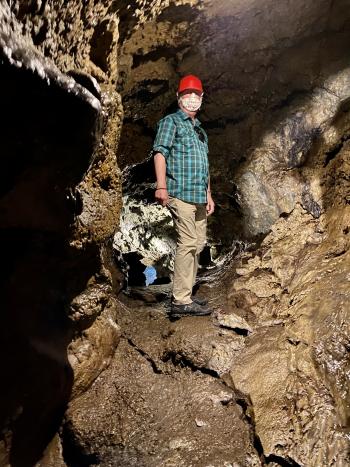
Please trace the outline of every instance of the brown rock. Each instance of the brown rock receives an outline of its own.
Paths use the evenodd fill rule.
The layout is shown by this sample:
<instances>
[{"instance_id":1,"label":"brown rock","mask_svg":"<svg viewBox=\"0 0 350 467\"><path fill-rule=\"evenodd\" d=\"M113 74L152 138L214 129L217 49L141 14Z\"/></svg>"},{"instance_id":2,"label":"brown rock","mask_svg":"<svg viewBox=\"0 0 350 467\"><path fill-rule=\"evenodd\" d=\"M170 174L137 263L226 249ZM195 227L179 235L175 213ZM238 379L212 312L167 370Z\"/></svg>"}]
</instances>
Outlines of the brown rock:
<instances>
[{"instance_id":1,"label":"brown rock","mask_svg":"<svg viewBox=\"0 0 350 467\"><path fill-rule=\"evenodd\" d=\"M63 452L62 448L61 441L58 435L55 436L46 449L41 460L34 467L68 467L63 458Z\"/></svg>"},{"instance_id":2,"label":"brown rock","mask_svg":"<svg viewBox=\"0 0 350 467\"><path fill-rule=\"evenodd\" d=\"M123 2L69 0L61 5L54 2L0 2L0 41L3 114L7 116L2 128L1 238L2 252L2 349L6 382L2 387L0 463L35 464L59 427L68 401L73 397L64 430L63 445L67 464L92 463L130 465L248 465L297 463L311 466L348 465L349 383L348 379L349 305L349 124L348 0L328 1L183 1L169 2L136 0L132 9ZM119 148L119 158L123 166L143 160L149 151L156 121L174 104L177 78L190 71L202 76L206 93L201 118L210 138L211 183L214 188L217 214L210 222L210 241L217 255L246 248L246 241L255 241L248 252L211 277L207 290L225 322L240 319L240 325L254 327L254 334L245 338L215 326L210 318L187 318L170 325L161 306L148 294L154 309L145 311L139 302L131 312L108 295L120 290L121 278L112 266L110 239L118 224L121 201L120 175L115 153L124 114L127 120ZM63 463L57 436L43 458L49 463ZM254 434L262 443L261 461L252 442ZM124 337L115 358L111 358L122 333Z\"/></svg>"},{"instance_id":3,"label":"brown rock","mask_svg":"<svg viewBox=\"0 0 350 467\"><path fill-rule=\"evenodd\" d=\"M95 382L91 389L84 395L72 402L67 414L67 424L65 428L70 434L73 443L83 455L94 455L101 465L112 463L127 465L208 465L219 466L234 462L239 465L256 466L261 465L252 447L248 430L241 418L240 409L233 403L219 402L230 400L231 391L209 376L187 370L178 371L172 374L155 373L148 361L124 341L118 348L112 364Z\"/></svg>"},{"instance_id":4,"label":"brown rock","mask_svg":"<svg viewBox=\"0 0 350 467\"><path fill-rule=\"evenodd\" d=\"M82 332L81 337L73 340L68 349L68 359L74 373L74 383L71 392L71 398L76 397L88 389L102 371L107 368L119 342L121 332L119 327L115 322L116 315L115 310L116 304L114 300L110 299L103 310L88 329Z\"/></svg>"}]
</instances>

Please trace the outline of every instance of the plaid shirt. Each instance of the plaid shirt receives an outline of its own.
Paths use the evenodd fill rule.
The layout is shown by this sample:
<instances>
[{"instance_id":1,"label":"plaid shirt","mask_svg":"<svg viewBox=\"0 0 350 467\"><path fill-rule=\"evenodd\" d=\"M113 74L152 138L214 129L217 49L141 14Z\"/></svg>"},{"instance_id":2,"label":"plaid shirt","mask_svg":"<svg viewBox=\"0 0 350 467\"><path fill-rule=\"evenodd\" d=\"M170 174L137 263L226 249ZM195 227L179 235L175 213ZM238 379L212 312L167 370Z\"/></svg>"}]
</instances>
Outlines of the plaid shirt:
<instances>
[{"instance_id":1,"label":"plaid shirt","mask_svg":"<svg viewBox=\"0 0 350 467\"><path fill-rule=\"evenodd\" d=\"M153 151L162 153L166 160L166 170L167 188L170 195L187 202L202 204L207 203L207 191L209 174L208 157L208 138L198 119L196 119L193 125L191 118L180 109L178 111L163 118L158 124L158 131L154 142Z\"/></svg>"}]
</instances>

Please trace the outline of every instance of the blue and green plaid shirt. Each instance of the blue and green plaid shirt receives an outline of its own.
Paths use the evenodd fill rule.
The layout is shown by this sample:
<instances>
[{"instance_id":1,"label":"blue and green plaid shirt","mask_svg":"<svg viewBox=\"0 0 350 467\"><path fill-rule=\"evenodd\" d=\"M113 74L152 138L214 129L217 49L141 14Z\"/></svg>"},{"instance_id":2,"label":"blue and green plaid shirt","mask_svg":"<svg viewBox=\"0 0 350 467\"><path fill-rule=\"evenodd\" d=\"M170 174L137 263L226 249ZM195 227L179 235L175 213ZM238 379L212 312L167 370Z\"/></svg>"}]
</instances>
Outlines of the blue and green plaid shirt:
<instances>
[{"instance_id":1,"label":"blue and green plaid shirt","mask_svg":"<svg viewBox=\"0 0 350 467\"><path fill-rule=\"evenodd\" d=\"M157 134L154 142L153 151L162 153L166 160L166 172L168 194L187 202L202 204L207 203L207 191L209 175L208 156L208 138L198 119L195 119L194 125L191 118L180 109L176 112L168 115L159 122Z\"/></svg>"}]
</instances>

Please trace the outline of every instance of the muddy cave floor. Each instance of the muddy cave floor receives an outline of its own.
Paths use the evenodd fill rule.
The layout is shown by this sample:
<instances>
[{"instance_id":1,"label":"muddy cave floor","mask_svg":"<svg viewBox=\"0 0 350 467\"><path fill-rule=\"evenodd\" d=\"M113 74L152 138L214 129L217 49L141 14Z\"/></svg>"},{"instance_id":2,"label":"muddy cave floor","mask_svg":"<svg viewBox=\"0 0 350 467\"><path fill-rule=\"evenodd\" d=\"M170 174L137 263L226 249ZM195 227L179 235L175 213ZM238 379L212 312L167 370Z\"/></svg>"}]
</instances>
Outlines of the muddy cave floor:
<instances>
[{"instance_id":1,"label":"muddy cave floor","mask_svg":"<svg viewBox=\"0 0 350 467\"><path fill-rule=\"evenodd\" d=\"M186 317L173 321L169 320L171 284L134 287L119 295L119 307L117 321L122 330L122 337L110 366L95 382L92 387L77 403L82 407L91 407L88 418L84 409L84 427L93 424L98 431L100 439L93 442L98 453L98 465L151 466L255 466L266 465L260 442L255 433L252 414L247 400L235 390L229 371L236 354L250 337L245 329L230 329L219 325L218 316L225 308L226 286L224 281L220 281L220 286L204 282L200 284L197 294L208 299L214 313L209 317ZM72 423L79 427L80 411L75 410ZM257 330L252 335L257 339Z\"/></svg>"}]
</instances>

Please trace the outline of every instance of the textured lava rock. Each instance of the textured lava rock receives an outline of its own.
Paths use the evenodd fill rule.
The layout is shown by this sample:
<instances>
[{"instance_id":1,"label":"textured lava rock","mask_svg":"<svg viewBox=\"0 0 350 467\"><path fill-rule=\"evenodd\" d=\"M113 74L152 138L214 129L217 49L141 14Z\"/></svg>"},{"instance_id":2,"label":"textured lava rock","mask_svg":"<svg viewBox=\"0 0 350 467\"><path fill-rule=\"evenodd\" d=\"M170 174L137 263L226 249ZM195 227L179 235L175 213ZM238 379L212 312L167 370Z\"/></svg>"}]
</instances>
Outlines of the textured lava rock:
<instances>
[{"instance_id":1,"label":"textured lava rock","mask_svg":"<svg viewBox=\"0 0 350 467\"><path fill-rule=\"evenodd\" d=\"M117 228L120 204L119 173L115 163L115 152L120 102L115 96L107 102L105 91L101 99L99 85L85 74L85 82L80 74L78 81L60 70L54 62L36 49L30 38L21 35L22 28L5 2L0 3L1 22L0 59L2 82L1 94L5 119L2 132L1 215L1 244L3 263L1 287L1 354L11 356L4 359L4 372L7 376L7 383L2 385L0 415L1 434L0 448L2 465L34 465L59 427L68 401L73 395L89 386L106 365L119 339L118 327L113 322L115 303L110 297L111 292L118 289L117 274L110 266L111 249L108 240ZM94 184L104 187L104 174L107 170L110 181L108 194L104 198L98 190L92 193L90 174L96 164ZM87 219L86 212L91 210L94 203L100 206L99 224L104 226L96 234L96 225ZM106 306L91 312L96 294ZM84 193L91 193L89 202L80 195L84 187ZM89 284L83 300L77 299ZM75 313L82 318L78 324ZM79 363L72 355L81 357Z\"/></svg>"},{"instance_id":2,"label":"textured lava rock","mask_svg":"<svg viewBox=\"0 0 350 467\"><path fill-rule=\"evenodd\" d=\"M1 288L3 302L1 352L12 357L4 362L8 382L2 386L0 458L4 465L34 465L50 441L41 463L80 465L247 465L348 465L349 373L348 363L349 241L349 65L348 61L349 11L347 0L311 2L235 1L136 1L128 8L126 2L71 2L1 2L1 75L6 85L2 89L5 123L2 139L3 165L0 204L3 266ZM232 260L213 273L202 288L216 311L215 318L187 318L170 325L159 302L161 294L139 293L138 300L125 299L131 312L111 295L119 290L122 278L111 262L111 237L117 227L121 202L120 174L114 159L119 131L123 131L118 155L121 167L147 159L156 121L174 105L174 93L179 76L190 71L202 76L207 98L201 116L210 138L211 175L218 211L211 223L211 241L222 254L235 242L256 241L255 245ZM69 401L61 442L55 436ZM148 296L149 307L143 308L141 297ZM245 329L226 327L238 321ZM123 96L124 110L115 86ZM122 335L115 357L111 356Z\"/></svg>"},{"instance_id":3,"label":"textured lava rock","mask_svg":"<svg viewBox=\"0 0 350 467\"><path fill-rule=\"evenodd\" d=\"M173 367L164 373L160 370L156 370L151 359L141 351L124 340L119 346L114 359L108 370L99 377L87 393L73 402L68 410L65 431L71 441L68 457L71 462L79 463L84 459L93 459L100 465L177 465L181 466L196 465L209 465L218 466L227 463L251 466L261 465L251 442L249 428L243 421L241 408L234 403L232 391L211 377L189 369L177 370ZM130 384L132 378L134 383Z\"/></svg>"},{"instance_id":4,"label":"textured lava rock","mask_svg":"<svg viewBox=\"0 0 350 467\"><path fill-rule=\"evenodd\" d=\"M261 440L266 455L274 455L293 460L301 465L345 465L349 464L347 430L349 381L347 376L348 368L348 353L345 343L349 335L348 323L349 277L349 209L346 201L350 188L347 169L350 155L348 145L344 145L336 159L332 160L324 171L321 184L325 192L324 205L328 208L317 220L300 208L294 210L290 216L277 222L271 233L264 241L259 252L248 260L246 265L237 269L240 278L234 283L229 296L229 301L233 301L237 290L247 289L258 298L249 310L265 326L264 320L282 319L282 323L271 331L263 330L246 342L246 347L233 366L231 374L235 387L250 397L255 417L256 431ZM267 421L266 413L273 414ZM337 172L337 184L333 183ZM311 449L310 439L314 440Z\"/></svg>"}]
</instances>

